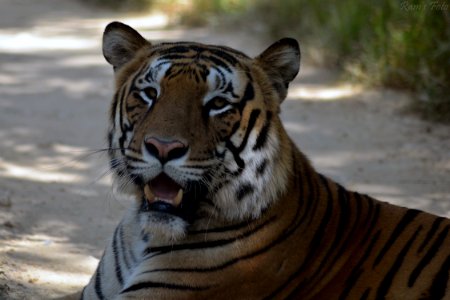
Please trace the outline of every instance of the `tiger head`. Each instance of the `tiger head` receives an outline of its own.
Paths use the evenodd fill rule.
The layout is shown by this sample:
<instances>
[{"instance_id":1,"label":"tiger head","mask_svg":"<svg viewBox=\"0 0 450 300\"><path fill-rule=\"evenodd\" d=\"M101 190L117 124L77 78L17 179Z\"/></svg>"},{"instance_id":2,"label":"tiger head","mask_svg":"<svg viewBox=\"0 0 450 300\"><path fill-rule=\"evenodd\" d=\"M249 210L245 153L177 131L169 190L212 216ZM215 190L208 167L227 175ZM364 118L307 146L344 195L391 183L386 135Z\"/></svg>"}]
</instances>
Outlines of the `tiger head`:
<instances>
[{"instance_id":1,"label":"tiger head","mask_svg":"<svg viewBox=\"0 0 450 300\"><path fill-rule=\"evenodd\" d=\"M202 223L239 222L258 217L285 192L292 167L292 159L289 150L292 145L283 128L278 115L280 104L286 96L288 85L299 72L300 55L298 43L294 39L285 38L272 45L255 58L251 58L240 52L227 47L189 42L164 43L152 44L130 27L117 21L106 26L103 41L103 52L106 59L114 68L116 89L111 108L109 132L108 136L110 163L119 186L133 193L138 198L136 212L143 231L173 240L181 238L192 227L201 227Z\"/></svg>"}]
</instances>

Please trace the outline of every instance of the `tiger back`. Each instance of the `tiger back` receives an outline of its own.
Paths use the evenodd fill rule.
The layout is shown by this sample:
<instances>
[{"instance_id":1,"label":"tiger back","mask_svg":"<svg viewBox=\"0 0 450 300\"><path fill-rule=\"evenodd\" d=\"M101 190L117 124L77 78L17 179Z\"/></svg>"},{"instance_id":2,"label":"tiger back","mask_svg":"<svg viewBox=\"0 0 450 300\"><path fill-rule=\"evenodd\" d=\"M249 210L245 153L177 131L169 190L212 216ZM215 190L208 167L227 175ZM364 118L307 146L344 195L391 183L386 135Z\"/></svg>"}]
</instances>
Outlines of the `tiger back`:
<instances>
[{"instance_id":1,"label":"tiger back","mask_svg":"<svg viewBox=\"0 0 450 300\"><path fill-rule=\"evenodd\" d=\"M300 65L300 52L297 41L283 38L254 58L228 47L187 42L151 44L132 28L115 21L107 26L103 39L103 52L106 59L115 69L116 90L111 107L108 138L110 163L115 175L115 183L121 190L135 196L135 204L124 215L102 257L95 273L82 293L81 299L450 299L449 282L450 258L449 220L423 212L394 206L348 190L317 172L288 136L278 115L289 85L298 73Z\"/></svg>"}]
</instances>

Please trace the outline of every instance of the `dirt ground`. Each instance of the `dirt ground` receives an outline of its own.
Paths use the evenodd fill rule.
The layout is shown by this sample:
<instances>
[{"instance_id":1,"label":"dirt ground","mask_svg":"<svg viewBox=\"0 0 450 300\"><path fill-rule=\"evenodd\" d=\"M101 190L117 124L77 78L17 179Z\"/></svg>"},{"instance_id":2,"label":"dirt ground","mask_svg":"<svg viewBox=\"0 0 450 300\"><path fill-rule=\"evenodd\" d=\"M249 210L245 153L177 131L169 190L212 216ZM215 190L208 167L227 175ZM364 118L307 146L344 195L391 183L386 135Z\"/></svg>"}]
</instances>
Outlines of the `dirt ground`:
<instances>
[{"instance_id":1,"label":"dirt ground","mask_svg":"<svg viewBox=\"0 0 450 300\"><path fill-rule=\"evenodd\" d=\"M71 0L2 0L0 4L0 299L48 299L75 291L86 284L94 270L106 242L130 200L114 194L111 188L106 158L103 153L89 155L91 151L104 148L108 109L112 93L112 70L101 55L101 37L104 26L112 20L120 20L140 29L147 38L159 40L191 40L229 45L255 56L269 44L257 38L258 34L241 30L222 31L205 28L187 30L180 28L164 29L168 19L162 15L142 17L125 17L84 6ZM450 217L450 126L427 123L403 111L409 100L407 95L385 90L366 90L360 87L339 82L333 72L308 66L308 58L304 57L301 71L282 107L282 116L291 135L320 171L348 187L399 205L417 208Z\"/></svg>"}]
</instances>

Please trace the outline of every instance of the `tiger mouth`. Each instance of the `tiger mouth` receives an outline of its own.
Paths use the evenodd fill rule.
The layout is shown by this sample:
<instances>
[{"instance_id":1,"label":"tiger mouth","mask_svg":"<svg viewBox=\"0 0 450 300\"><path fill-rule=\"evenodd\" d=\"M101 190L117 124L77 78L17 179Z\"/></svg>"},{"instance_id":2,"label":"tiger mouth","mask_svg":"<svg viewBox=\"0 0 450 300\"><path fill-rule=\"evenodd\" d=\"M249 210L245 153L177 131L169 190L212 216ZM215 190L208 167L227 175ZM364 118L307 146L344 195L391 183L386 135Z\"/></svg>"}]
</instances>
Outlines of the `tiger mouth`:
<instances>
[{"instance_id":1,"label":"tiger mouth","mask_svg":"<svg viewBox=\"0 0 450 300\"><path fill-rule=\"evenodd\" d=\"M177 215L182 206L183 197L184 191L182 187L176 182L164 173L162 173L156 177L148 182L144 187L145 208L148 210L169 213Z\"/></svg>"}]
</instances>

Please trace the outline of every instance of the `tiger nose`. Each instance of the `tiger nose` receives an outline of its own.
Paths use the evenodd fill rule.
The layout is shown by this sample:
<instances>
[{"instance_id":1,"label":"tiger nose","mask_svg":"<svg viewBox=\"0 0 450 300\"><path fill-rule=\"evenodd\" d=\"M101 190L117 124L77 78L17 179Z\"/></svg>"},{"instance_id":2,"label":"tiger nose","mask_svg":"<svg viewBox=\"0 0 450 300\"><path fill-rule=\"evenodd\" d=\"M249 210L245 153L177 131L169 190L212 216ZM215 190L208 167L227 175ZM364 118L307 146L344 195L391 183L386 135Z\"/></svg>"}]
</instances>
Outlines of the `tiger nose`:
<instances>
[{"instance_id":1,"label":"tiger nose","mask_svg":"<svg viewBox=\"0 0 450 300\"><path fill-rule=\"evenodd\" d=\"M153 137L147 137L144 142L145 148L148 153L158 159L163 164L168 161L176 159L181 157L186 154L188 150L188 146L181 142L177 140L164 140L159 138Z\"/></svg>"}]
</instances>

